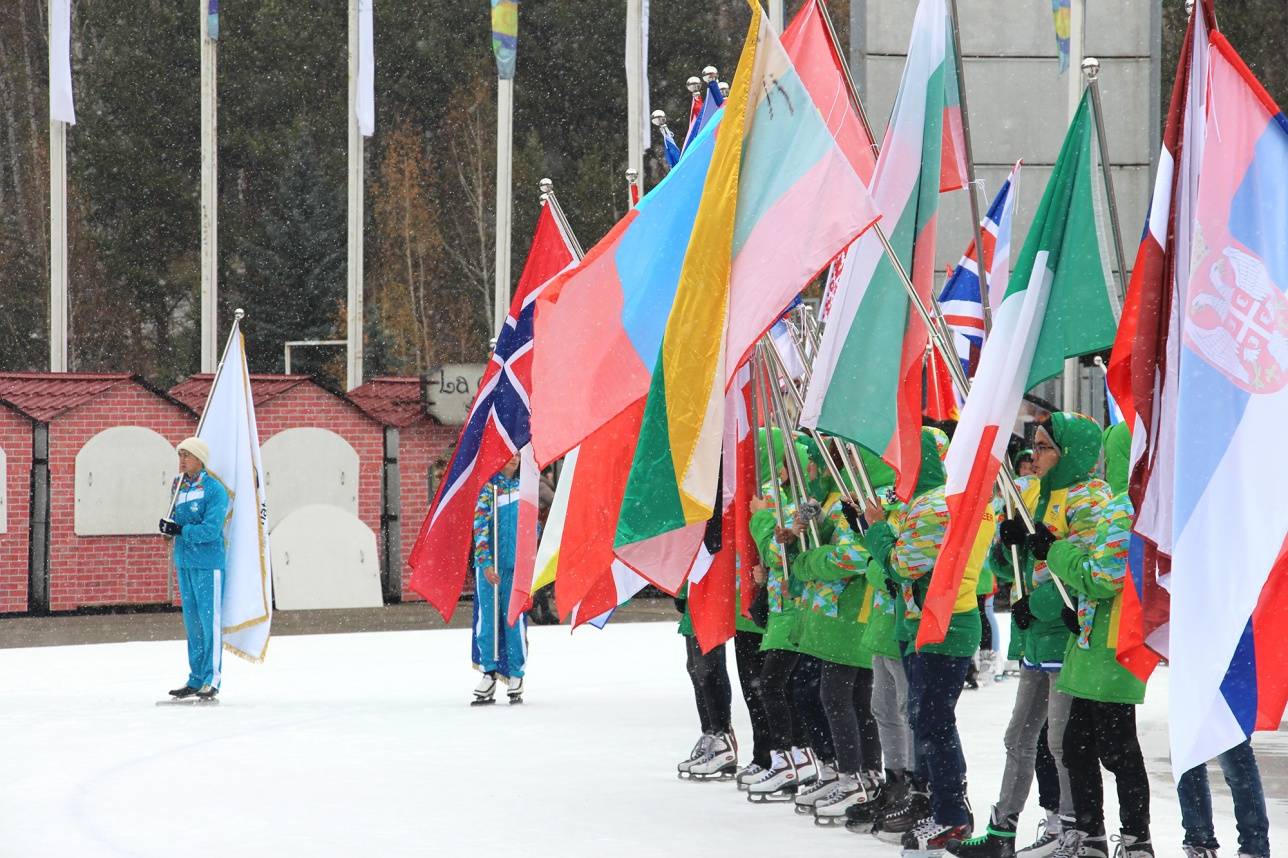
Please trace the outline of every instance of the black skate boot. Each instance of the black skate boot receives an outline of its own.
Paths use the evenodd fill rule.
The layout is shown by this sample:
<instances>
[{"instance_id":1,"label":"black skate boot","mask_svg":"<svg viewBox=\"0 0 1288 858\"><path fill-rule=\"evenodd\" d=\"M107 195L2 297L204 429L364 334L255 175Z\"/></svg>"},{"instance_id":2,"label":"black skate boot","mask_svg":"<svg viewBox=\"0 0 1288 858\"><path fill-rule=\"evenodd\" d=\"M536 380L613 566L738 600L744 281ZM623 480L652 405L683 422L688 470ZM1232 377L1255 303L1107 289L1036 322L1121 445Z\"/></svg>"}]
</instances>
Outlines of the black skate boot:
<instances>
[{"instance_id":1,"label":"black skate boot","mask_svg":"<svg viewBox=\"0 0 1288 858\"><path fill-rule=\"evenodd\" d=\"M948 845L947 852L960 858L1014 858L1018 817L1018 813L1000 819L994 805L987 830L984 835Z\"/></svg>"},{"instance_id":2,"label":"black skate boot","mask_svg":"<svg viewBox=\"0 0 1288 858\"><path fill-rule=\"evenodd\" d=\"M905 800L896 805L892 805L874 822L873 833L884 842L901 845L904 835L913 830L921 822L931 817L929 794L923 787L913 784Z\"/></svg>"},{"instance_id":3,"label":"black skate boot","mask_svg":"<svg viewBox=\"0 0 1288 858\"><path fill-rule=\"evenodd\" d=\"M184 699L192 696L198 694L198 689L187 685L180 688L168 691L169 696L175 699Z\"/></svg>"},{"instance_id":4,"label":"black skate boot","mask_svg":"<svg viewBox=\"0 0 1288 858\"><path fill-rule=\"evenodd\" d=\"M871 790L871 801L850 807L846 812L846 829L854 833L872 834L874 823L888 808L901 802L906 798L909 788L907 772L887 770L884 783Z\"/></svg>"}]
</instances>

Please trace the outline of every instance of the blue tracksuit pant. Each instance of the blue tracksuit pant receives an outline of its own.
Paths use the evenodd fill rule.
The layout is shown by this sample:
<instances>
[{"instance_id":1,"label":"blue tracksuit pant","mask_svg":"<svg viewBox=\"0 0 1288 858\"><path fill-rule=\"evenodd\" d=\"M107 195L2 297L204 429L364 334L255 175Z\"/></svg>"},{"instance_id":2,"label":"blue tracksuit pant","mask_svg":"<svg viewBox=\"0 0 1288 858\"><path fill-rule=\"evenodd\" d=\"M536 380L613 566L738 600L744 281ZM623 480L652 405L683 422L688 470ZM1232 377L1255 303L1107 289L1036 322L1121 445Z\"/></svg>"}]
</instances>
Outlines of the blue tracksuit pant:
<instances>
[{"instance_id":1,"label":"blue tracksuit pant","mask_svg":"<svg viewBox=\"0 0 1288 858\"><path fill-rule=\"evenodd\" d=\"M506 623L508 601L513 581L513 567L501 566L500 581L494 588L481 571L475 569L475 586L472 661L484 672L495 672L506 677L522 677L527 654L526 635L526 615L520 615L513 626Z\"/></svg>"},{"instance_id":2,"label":"blue tracksuit pant","mask_svg":"<svg viewBox=\"0 0 1288 858\"><path fill-rule=\"evenodd\" d=\"M209 685L217 689L220 685L222 644L220 622L220 605L223 579L222 570L178 567L176 571L181 598L190 669L187 685L193 688Z\"/></svg>"}]
</instances>

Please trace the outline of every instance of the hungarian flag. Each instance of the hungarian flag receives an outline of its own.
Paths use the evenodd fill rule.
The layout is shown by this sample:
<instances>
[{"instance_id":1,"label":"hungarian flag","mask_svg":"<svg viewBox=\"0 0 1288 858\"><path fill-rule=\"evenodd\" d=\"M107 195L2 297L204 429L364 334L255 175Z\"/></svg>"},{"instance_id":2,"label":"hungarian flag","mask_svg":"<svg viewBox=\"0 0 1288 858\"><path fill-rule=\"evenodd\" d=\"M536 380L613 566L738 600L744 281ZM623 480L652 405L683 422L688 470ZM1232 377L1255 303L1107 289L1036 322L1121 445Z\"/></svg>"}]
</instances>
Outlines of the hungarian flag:
<instances>
[{"instance_id":1,"label":"hungarian flag","mask_svg":"<svg viewBox=\"0 0 1288 858\"><path fill-rule=\"evenodd\" d=\"M923 363L928 334L924 325L912 310L907 293L876 235L868 232L847 251L801 415L801 424L858 443L881 455L898 473L896 491L906 499L916 484L920 461L920 433L923 399ZM921 0L918 6L905 69L871 186L892 247L910 276L923 305L930 306L935 272L935 244L940 191L961 188L961 149L954 134L960 123L950 22L944 0ZM945 133L950 145L945 153Z\"/></svg>"},{"instance_id":2,"label":"hungarian flag","mask_svg":"<svg viewBox=\"0 0 1288 858\"><path fill-rule=\"evenodd\" d=\"M917 646L941 642L951 621L954 603L967 566L981 559L993 535L991 503L994 486L1025 391L1062 373L1065 359L1105 349L1113 342L1115 323L1108 298L1109 268L1100 246L1093 203L1093 183L1098 181L1092 158L1093 129L1089 93L1085 93L1068 132L1001 303L995 310L992 332L981 353L979 369L946 458L946 500L950 519L923 609Z\"/></svg>"},{"instance_id":3,"label":"hungarian flag","mask_svg":"<svg viewBox=\"0 0 1288 858\"><path fill-rule=\"evenodd\" d=\"M879 217L866 189L837 144L760 7L753 4L752 18L721 126L648 395L646 409L617 532L617 554L624 562L666 591L674 593L682 583L715 507L725 423L725 397L738 367L783 310L832 258Z\"/></svg>"},{"instance_id":4,"label":"hungarian flag","mask_svg":"<svg viewBox=\"0 0 1288 858\"><path fill-rule=\"evenodd\" d=\"M1170 520L1176 420L1175 403L1179 342L1173 312L1174 295L1188 279L1191 252L1189 227L1196 201L1208 72L1208 32L1215 27L1210 0L1195 5L1178 62L1147 225L1136 257L1107 374L1108 388L1133 433L1131 499L1138 514L1129 557L1132 586L1125 587L1118 653L1120 663L1144 681L1168 650L1169 594L1162 584L1169 573L1172 529ZM1169 476L1155 482L1151 477L1156 470Z\"/></svg>"}]
</instances>

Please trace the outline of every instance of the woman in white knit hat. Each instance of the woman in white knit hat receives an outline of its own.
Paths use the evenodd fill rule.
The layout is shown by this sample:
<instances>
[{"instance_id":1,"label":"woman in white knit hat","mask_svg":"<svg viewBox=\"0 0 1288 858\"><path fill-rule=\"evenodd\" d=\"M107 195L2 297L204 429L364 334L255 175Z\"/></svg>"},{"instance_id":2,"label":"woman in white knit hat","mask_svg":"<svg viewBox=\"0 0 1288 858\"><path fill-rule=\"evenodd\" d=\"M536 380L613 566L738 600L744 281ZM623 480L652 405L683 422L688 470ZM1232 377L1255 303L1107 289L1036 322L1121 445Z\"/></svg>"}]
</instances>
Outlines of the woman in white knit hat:
<instances>
[{"instance_id":1,"label":"woman in white knit hat","mask_svg":"<svg viewBox=\"0 0 1288 858\"><path fill-rule=\"evenodd\" d=\"M174 538L174 558L186 633L190 673L184 685L168 693L177 700L196 696L199 701L213 701L219 690L222 642L220 616L225 550L224 528L229 508L228 492L221 482L205 469L211 453L209 446L199 438L189 437L177 446L180 476L177 480L174 511L171 518L160 520L160 532Z\"/></svg>"}]
</instances>

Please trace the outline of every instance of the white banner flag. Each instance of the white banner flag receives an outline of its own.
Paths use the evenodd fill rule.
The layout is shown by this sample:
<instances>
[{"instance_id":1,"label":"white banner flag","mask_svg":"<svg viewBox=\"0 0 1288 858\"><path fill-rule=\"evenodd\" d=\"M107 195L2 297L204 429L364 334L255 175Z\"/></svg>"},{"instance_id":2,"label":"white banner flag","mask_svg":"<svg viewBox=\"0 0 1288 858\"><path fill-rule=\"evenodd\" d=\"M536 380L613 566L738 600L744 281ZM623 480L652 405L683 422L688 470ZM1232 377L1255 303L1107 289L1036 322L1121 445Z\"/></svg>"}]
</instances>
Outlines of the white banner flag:
<instances>
[{"instance_id":1,"label":"white banner flag","mask_svg":"<svg viewBox=\"0 0 1288 858\"><path fill-rule=\"evenodd\" d=\"M51 0L50 11L49 98L50 119L72 125L76 123L73 100L70 54L70 42L71 0Z\"/></svg>"},{"instance_id":2,"label":"white banner flag","mask_svg":"<svg viewBox=\"0 0 1288 858\"><path fill-rule=\"evenodd\" d=\"M374 86L374 63L373 0L358 0L358 55L355 110L360 133L365 137L373 136L375 125Z\"/></svg>"},{"instance_id":3,"label":"white banner flag","mask_svg":"<svg viewBox=\"0 0 1288 858\"><path fill-rule=\"evenodd\" d=\"M263 492L260 448L243 339L239 324L235 322L197 435L210 446L211 454L206 471L220 481L228 491L230 515L225 527L226 565L221 603L221 621L224 647L235 654L253 661L263 660L268 643L271 625L272 581L268 535L266 529L267 510Z\"/></svg>"}]
</instances>

